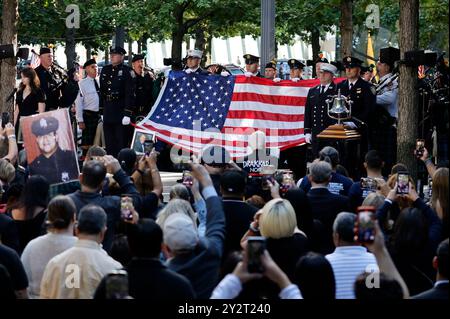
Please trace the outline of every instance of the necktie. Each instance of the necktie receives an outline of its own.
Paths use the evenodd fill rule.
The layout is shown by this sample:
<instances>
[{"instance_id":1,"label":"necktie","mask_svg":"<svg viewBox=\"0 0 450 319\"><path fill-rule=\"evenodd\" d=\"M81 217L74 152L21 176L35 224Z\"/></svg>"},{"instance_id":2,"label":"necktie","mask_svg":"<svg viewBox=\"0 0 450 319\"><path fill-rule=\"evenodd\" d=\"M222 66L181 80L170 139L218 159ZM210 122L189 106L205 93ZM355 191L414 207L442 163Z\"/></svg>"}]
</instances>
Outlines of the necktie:
<instances>
[{"instance_id":1,"label":"necktie","mask_svg":"<svg viewBox=\"0 0 450 319\"><path fill-rule=\"evenodd\" d=\"M322 85L321 88L320 94L323 94L325 91L325 86Z\"/></svg>"},{"instance_id":2,"label":"necktie","mask_svg":"<svg viewBox=\"0 0 450 319\"><path fill-rule=\"evenodd\" d=\"M353 83L350 83L350 91L351 91L353 87Z\"/></svg>"},{"instance_id":3,"label":"necktie","mask_svg":"<svg viewBox=\"0 0 450 319\"><path fill-rule=\"evenodd\" d=\"M96 79L93 79L95 87L96 90L98 95L100 96L100 89L98 83Z\"/></svg>"}]
</instances>

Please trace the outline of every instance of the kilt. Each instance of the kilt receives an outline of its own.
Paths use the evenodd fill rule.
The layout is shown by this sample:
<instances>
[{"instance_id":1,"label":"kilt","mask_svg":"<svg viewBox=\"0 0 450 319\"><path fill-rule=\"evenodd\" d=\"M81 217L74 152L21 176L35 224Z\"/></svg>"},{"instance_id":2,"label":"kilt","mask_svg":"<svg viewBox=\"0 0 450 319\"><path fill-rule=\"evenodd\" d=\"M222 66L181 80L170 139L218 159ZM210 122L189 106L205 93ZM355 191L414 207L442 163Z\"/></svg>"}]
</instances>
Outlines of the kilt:
<instances>
[{"instance_id":1,"label":"kilt","mask_svg":"<svg viewBox=\"0 0 450 319\"><path fill-rule=\"evenodd\" d=\"M83 118L85 126L85 128L82 132L82 145L85 146L90 146L94 144L94 141L97 129L97 126L99 122L100 118L100 113L86 110L84 111L83 112Z\"/></svg>"}]
</instances>

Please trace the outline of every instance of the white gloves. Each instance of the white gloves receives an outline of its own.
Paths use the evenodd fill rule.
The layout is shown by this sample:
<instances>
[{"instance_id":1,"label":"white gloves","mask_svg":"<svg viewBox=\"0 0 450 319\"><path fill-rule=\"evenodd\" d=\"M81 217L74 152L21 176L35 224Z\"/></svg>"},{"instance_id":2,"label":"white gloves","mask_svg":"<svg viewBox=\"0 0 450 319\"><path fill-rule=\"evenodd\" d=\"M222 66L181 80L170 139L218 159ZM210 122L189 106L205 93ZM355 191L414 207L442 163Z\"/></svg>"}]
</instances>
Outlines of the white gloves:
<instances>
[{"instance_id":1,"label":"white gloves","mask_svg":"<svg viewBox=\"0 0 450 319\"><path fill-rule=\"evenodd\" d=\"M185 73L189 74L193 72L190 68L188 68L184 70L185 72Z\"/></svg>"},{"instance_id":2,"label":"white gloves","mask_svg":"<svg viewBox=\"0 0 450 319\"><path fill-rule=\"evenodd\" d=\"M277 78L279 77L275 78L274 77L273 82L277 83L281 81L281 78Z\"/></svg>"},{"instance_id":3,"label":"white gloves","mask_svg":"<svg viewBox=\"0 0 450 319\"><path fill-rule=\"evenodd\" d=\"M291 80L294 82L296 82L300 81L300 78L292 78Z\"/></svg>"},{"instance_id":4,"label":"white gloves","mask_svg":"<svg viewBox=\"0 0 450 319\"><path fill-rule=\"evenodd\" d=\"M308 133L306 134L305 135L305 139L306 143L311 144L312 140L312 135Z\"/></svg>"},{"instance_id":5,"label":"white gloves","mask_svg":"<svg viewBox=\"0 0 450 319\"><path fill-rule=\"evenodd\" d=\"M251 77L255 75L254 74L250 72L246 72L243 74L247 77Z\"/></svg>"},{"instance_id":6,"label":"white gloves","mask_svg":"<svg viewBox=\"0 0 450 319\"><path fill-rule=\"evenodd\" d=\"M122 125L129 125L131 121L130 118L131 117L125 116L124 116L122 120Z\"/></svg>"},{"instance_id":7,"label":"white gloves","mask_svg":"<svg viewBox=\"0 0 450 319\"><path fill-rule=\"evenodd\" d=\"M230 74L226 71L222 71L220 75L224 77L230 76L228 75Z\"/></svg>"}]
</instances>

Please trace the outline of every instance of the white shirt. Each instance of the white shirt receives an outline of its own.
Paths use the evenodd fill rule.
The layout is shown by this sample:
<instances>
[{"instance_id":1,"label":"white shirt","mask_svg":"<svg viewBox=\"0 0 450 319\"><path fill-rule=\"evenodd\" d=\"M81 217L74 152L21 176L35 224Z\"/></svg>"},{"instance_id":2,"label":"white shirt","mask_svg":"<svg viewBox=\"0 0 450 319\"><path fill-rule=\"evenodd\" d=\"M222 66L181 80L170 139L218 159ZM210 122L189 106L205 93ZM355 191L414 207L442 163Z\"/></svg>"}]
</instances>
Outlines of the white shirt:
<instances>
[{"instance_id":1,"label":"white shirt","mask_svg":"<svg viewBox=\"0 0 450 319\"><path fill-rule=\"evenodd\" d=\"M61 234L49 233L47 234L36 238L29 242L25 248L21 256L21 260L22 262L29 281L28 291L30 298L39 298L41 280L47 263L55 256L74 246L77 240L77 237L67 234Z\"/></svg>"},{"instance_id":2,"label":"white shirt","mask_svg":"<svg viewBox=\"0 0 450 319\"><path fill-rule=\"evenodd\" d=\"M357 277L364 272L372 272L379 271L376 260L373 254L369 253L365 247L359 246L346 246L342 247L337 247L333 253L325 256L331 265L334 273L336 285L336 299L355 299L354 288L354 284Z\"/></svg>"},{"instance_id":3,"label":"white shirt","mask_svg":"<svg viewBox=\"0 0 450 319\"><path fill-rule=\"evenodd\" d=\"M330 83L323 85L325 84L320 84L319 91L320 93L322 89L322 87L324 87L324 91L322 92L326 92L328 89L331 83L330 81Z\"/></svg>"},{"instance_id":4,"label":"white shirt","mask_svg":"<svg viewBox=\"0 0 450 319\"><path fill-rule=\"evenodd\" d=\"M351 89L351 85L350 87L351 84L354 88L355 83L359 80L357 79L352 81L348 80L349 85L349 89Z\"/></svg>"},{"instance_id":5,"label":"white shirt","mask_svg":"<svg viewBox=\"0 0 450 319\"><path fill-rule=\"evenodd\" d=\"M83 117L83 111L86 110L97 112L99 111L99 104L100 100L95 86L94 81L98 81L97 80L89 76L79 81L78 86L79 84L79 92L75 101L76 111L76 116L77 122L84 122Z\"/></svg>"},{"instance_id":6,"label":"white shirt","mask_svg":"<svg viewBox=\"0 0 450 319\"><path fill-rule=\"evenodd\" d=\"M396 78L392 81L388 78L392 76L392 73L389 73L380 78L380 82L381 90L377 91L376 102L377 104L382 106L388 111L391 116L397 118L398 116L398 82Z\"/></svg>"},{"instance_id":7,"label":"white shirt","mask_svg":"<svg viewBox=\"0 0 450 319\"><path fill-rule=\"evenodd\" d=\"M227 274L222 280L216 287L212 293L210 299L233 299L237 297L242 290L242 284L240 280L236 275L232 274ZM303 299L303 298L299 289L295 284L291 284L283 289L279 294L280 299Z\"/></svg>"},{"instance_id":8,"label":"white shirt","mask_svg":"<svg viewBox=\"0 0 450 319\"><path fill-rule=\"evenodd\" d=\"M92 299L96 289L104 276L113 271L122 268L122 265L109 256L97 242L89 240L78 240L75 246L56 256L49 261L45 269L41 284L40 297L44 299Z\"/></svg>"}]
</instances>

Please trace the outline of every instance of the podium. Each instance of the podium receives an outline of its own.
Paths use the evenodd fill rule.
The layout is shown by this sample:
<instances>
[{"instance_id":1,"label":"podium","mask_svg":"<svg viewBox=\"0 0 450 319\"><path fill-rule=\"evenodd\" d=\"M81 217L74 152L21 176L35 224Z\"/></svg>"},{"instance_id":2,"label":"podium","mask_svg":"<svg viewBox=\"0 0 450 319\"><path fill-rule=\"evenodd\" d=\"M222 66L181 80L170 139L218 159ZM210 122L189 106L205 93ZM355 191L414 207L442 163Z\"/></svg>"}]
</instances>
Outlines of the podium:
<instances>
[{"instance_id":1,"label":"podium","mask_svg":"<svg viewBox=\"0 0 450 319\"><path fill-rule=\"evenodd\" d=\"M361 134L355 130L347 127L343 124L335 124L330 126L317 135L317 138L319 142L320 149L326 146L332 146L338 150L340 157L340 162L347 170L351 178L355 180L355 179L359 178L360 172L359 161L361 154Z\"/></svg>"}]
</instances>

